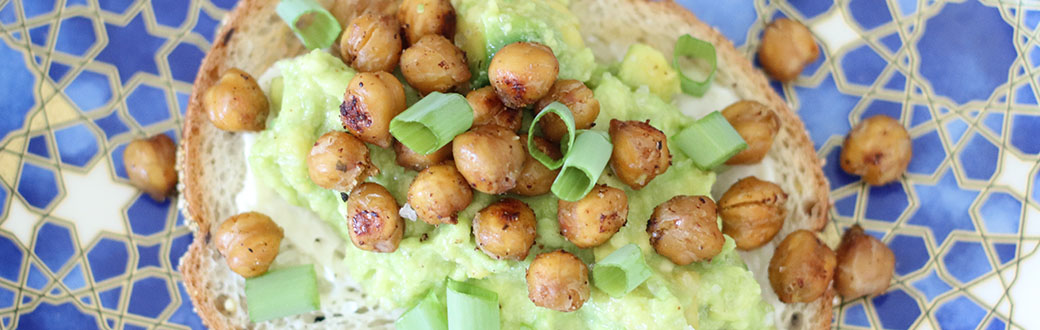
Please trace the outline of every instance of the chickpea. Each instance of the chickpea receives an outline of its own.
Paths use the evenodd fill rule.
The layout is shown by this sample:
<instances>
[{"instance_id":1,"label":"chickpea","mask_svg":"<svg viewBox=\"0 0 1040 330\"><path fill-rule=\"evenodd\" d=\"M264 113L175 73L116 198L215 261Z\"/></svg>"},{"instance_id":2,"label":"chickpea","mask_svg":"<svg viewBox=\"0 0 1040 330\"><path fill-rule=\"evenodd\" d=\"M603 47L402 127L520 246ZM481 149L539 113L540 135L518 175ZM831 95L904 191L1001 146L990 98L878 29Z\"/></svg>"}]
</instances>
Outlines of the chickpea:
<instances>
[{"instance_id":1,"label":"chickpea","mask_svg":"<svg viewBox=\"0 0 1040 330\"><path fill-rule=\"evenodd\" d=\"M388 190L379 184L366 182L359 185L351 192L346 205L347 211L346 218L351 240L357 248L368 251L389 253L396 250L403 235L405 224L398 212L400 207Z\"/></svg>"},{"instance_id":2,"label":"chickpea","mask_svg":"<svg viewBox=\"0 0 1040 330\"><path fill-rule=\"evenodd\" d=\"M781 18L775 20L766 27L758 52L759 59L764 70L775 79L782 82L787 82L795 79L807 65L815 61L819 55L819 50L809 29L800 23L786 18Z\"/></svg>"},{"instance_id":3,"label":"chickpea","mask_svg":"<svg viewBox=\"0 0 1040 330\"><path fill-rule=\"evenodd\" d=\"M389 122L397 115L406 109L406 104L403 86L393 75L386 72L363 72L356 75L348 84L344 97L344 101L340 107L340 118L344 127L364 142L371 143L384 148L389 148L391 144L391 136L389 132Z\"/></svg>"},{"instance_id":4,"label":"chickpea","mask_svg":"<svg viewBox=\"0 0 1040 330\"><path fill-rule=\"evenodd\" d=\"M577 80L560 80L555 83L547 96L538 101L537 108L539 112L553 102L560 102L569 108L573 116L576 129L587 129L593 127L600 110L599 102L594 97L593 91ZM567 134L567 129L561 118L555 114L549 114L539 120L539 124L546 137L551 141L558 142Z\"/></svg>"},{"instance_id":5,"label":"chickpea","mask_svg":"<svg viewBox=\"0 0 1040 330\"><path fill-rule=\"evenodd\" d=\"M473 111L474 117L473 122L473 126L492 124L504 127L513 131L517 131L521 129L522 123L522 110L505 107L491 86L487 86L470 92L465 96Z\"/></svg>"},{"instance_id":6,"label":"chickpea","mask_svg":"<svg viewBox=\"0 0 1040 330\"><path fill-rule=\"evenodd\" d=\"M777 184L757 179L754 175L740 180L728 189L720 199L718 204L723 224L723 233L732 237L738 249L745 250L751 250L759 247L770 241L781 229L785 221L786 211L784 205L787 200L787 194Z\"/></svg>"},{"instance_id":7,"label":"chickpea","mask_svg":"<svg viewBox=\"0 0 1040 330\"><path fill-rule=\"evenodd\" d=\"M456 13L449 0L406 0L398 7L397 18L401 23L406 39L409 43L414 43L422 37L426 35L441 35L445 37L450 38L454 35L456 23Z\"/></svg>"},{"instance_id":8,"label":"chickpea","mask_svg":"<svg viewBox=\"0 0 1040 330\"><path fill-rule=\"evenodd\" d=\"M496 93L507 107L516 108L523 108L534 103L546 95L556 80L559 70L559 64L557 59L550 48L542 44L530 42L517 42L501 48L493 57L488 69L489 79Z\"/></svg>"},{"instance_id":9,"label":"chickpea","mask_svg":"<svg viewBox=\"0 0 1040 330\"><path fill-rule=\"evenodd\" d=\"M415 152L398 141L394 141L393 146L396 156L396 163L401 166L415 170L420 171L430 166L441 163L450 158L452 149L450 143L431 153L425 155Z\"/></svg>"},{"instance_id":10,"label":"chickpea","mask_svg":"<svg viewBox=\"0 0 1040 330\"><path fill-rule=\"evenodd\" d=\"M426 35L403 52L401 56L401 72L408 83L424 95L435 91L440 92L448 92L467 82L472 77L462 51L449 40L440 35Z\"/></svg>"},{"instance_id":11,"label":"chickpea","mask_svg":"<svg viewBox=\"0 0 1040 330\"><path fill-rule=\"evenodd\" d=\"M877 115L862 121L851 131L844 141L840 157L841 166L844 171L853 175L861 175L864 181L871 185L877 186L886 184L896 180L904 174L912 157L912 145L910 137L906 129L896 119L883 115Z\"/></svg>"},{"instance_id":12,"label":"chickpea","mask_svg":"<svg viewBox=\"0 0 1040 330\"><path fill-rule=\"evenodd\" d=\"M633 121L620 121L613 118L610 123L609 133L614 147L610 160L610 167L622 182L637 190L641 189L658 175L664 173L671 164L671 157L668 146L667 137L664 133L645 122Z\"/></svg>"},{"instance_id":13,"label":"chickpea","mask_svg":"<svg viewBox=\"0 0 1040 330\"><path fill-rule=\"evenodd\" d=\"M529 299L538 306L562 312L570 312L580 309L590 296L590 291L588 277L588 268L579 258L568 252L561 250L545 253L537 255L527 269L526 278Z\"/></svg>"},{"instance_id":14,"label":"chickpea","mask_svg":"<svg viewBox=\"0 0 1040 330\"><path fill-rule=\"evenodd\" d=\"M432 225L457 223L457 213L467 207L472 200L472 191L465 179L458 171L453 163L447 163L428 167L421 171L412 182L407 193L408 202L422 220Z\"/></svg>"},{"instance_id":15,"label":"chickpea","mask_svg":"<svg viewBox=\"0 0 1040 330\"><path fill-rule=\"evenodd\" d=\"M218 250L225 258L227 264L231 270L246 278L254 277L264 274L278 254L283 234L282 229L266 215L256 212L246 212L227 218L218 228L215 239L215 243Z\"/></svg>"},{"instance_id":16,"label":"chickpea","mask_svg":"<svg viewBox=\"0 0 1040 330\"><path fill-rule=\"evenodd\" d=\"M836 258L834 252L820 241L812 232L805 230L799 230L790 234L777 246L768 268L768 276L772 287L781 301L785 303L806 302L813 301L825 293L833 276L836 263Z\"/></svg>"},{"instance_id":17,"label":"chickpea","mask_svg":"<svg viewBox=\"0 0 1040 330\"><path fill-rule=\"evenodd\" d=\"M209 88L203 96L204 107L211 122L218 128L222 130L235 132L242 131L260 131L264 129L269 112L269 106L267 98L254 78L247 73L235 68L231 68L222 75L215 85Z\"/></svg>"},{"instance_id":18,"label":"chickpea","mask_svg":"<svg viewBox=\"0 0 1040 330\"><path fill-rule=\"evenodd\" d=\"M514 132L496 125L485 125L476 127L465 133L459 135L454 138L452 147L454 160L459 171L475 190L490 194L500 194L506 192L515 187L526 157L522 141Z\"/></svg>"},{"instance_id":19,"label":"chickpea","mask_svg":"<svg viewBox=\"0 0 1040 330\"><path fill-rule=\"evenodd\" d=\"M837 250L837 266L835 270L834 286L845 299L851 299L866 295L870 295L883 293L888 287L892 278L895 264L895 258L893 252L883 243L874 237L865 233L859 225L855 225L844 234L842 241Z\"/></svg>"},{"instance_id":20,"label":"chickpea","mask_svg":"<svg viewBox=\"0 0 1040 330\"><path fill-rule=\"evenodd\" d=\"M648 221L646 230L650 235L650 243L658 253L680 266L685 265L698 261L709 260L721 252L724 241L724 237L717 225L716 205L710 198L703 196L693 196L679 195L657 206Z\"/></svg>"},{"instance_id":21,"label":"chickpea","mask_svg":"<svg viewBox=\"0 0 1040 330\"><path fill-rule=\"evenodd\" d=\"M745 100L737 102L724 109L721 113L748 144L748 148L731 157L726 163L730 165L753 164L761 162L771 147L772 143L780 128L780 122L777 116L764 105L758 102Z\"/></svg>"},{"instance_id":22,"label":"chickpea","mask_svg":"<svg viewBox=\"0 0 1040 330\"><path fill-rule=\"evenodd\" d=\"M364 143L348 133L339 131L332 131L324 134L315 142L307 158L308 170L310 179L317 185L324 188L344 192L349 192L358 184L370 176L378 174L379 170L370 160L368 148Z\"/></svg>"},{"instance_id":23,"label":"chickpea","mask_svg":"<svg viewBox=\"0 0 1040 330\"><path fill-rule=\"evenodd\" d=\"M167 136L163 134L159 134L150 138L134 140L126 146L123 152L123 161L126 172L131 184L147 193L153 199L157 201L163 201L174 192L178 178L178 174L175 168L176 158L176 147L173 141Z\"/></svg>"},{"instance_id":24,"label":"chickpea","mask_svg":"<svg viewBox=\"0 0 1040 330\"><path fill-rule=\"evenodd\" d=\"M628 210L628 200L624 190L603 185L597 185L583 198L575 202L569 202L562 199L558 201L558 210L557 215L562 235L577 246L581 248L589 248L601 245L607 241L627 222Z\"/></svg>"},{"instance_id":25,"label":"chickpea","mask_svg":"<svg viewBox=\"0 0 1040 330\"><path fill-rule=\"evenodd\" d=\"M534 243L537 235L535 214L531 208L525 203L516 199L506 198L492 204L479 211L473 219L472 228L478 247L487 255L497 259L503 259L522 260L526 258L531 247Z\"/></svg>"},{"instance_id":26,"label":"chickpea","mask_svg":"<svg viewBox=\"0 0 1040 330\"><path fill-rule=\"evenodd\" d=\"M366 12L352 20L342 35L339 46L341 55L344 61L361 72L375 72L379 71L392 72L398 63L402 49L402 42L399 34L400 28L394 17L371 12Z\"/></svg>"},{"instance_id":27,"label":"chickpea","mask_svg":"<svg viewBox=\"0 0 1040 330\"><path fill-rule=\"evenodd\" d=\"M538 196L549 192L554 181L560 171L559 169L554 170L550 170L539 161L533 158L528 151L526 142L529 137L525 134L520 136L520 140L521 144L524 149L525 157L522 168L518 176L516 186L509 192L524 196ZM554 159L562 158L562 154L557 146L542 138L535 136L534 140L536 147L543 153Z\"/></svg>"}]
</instances>

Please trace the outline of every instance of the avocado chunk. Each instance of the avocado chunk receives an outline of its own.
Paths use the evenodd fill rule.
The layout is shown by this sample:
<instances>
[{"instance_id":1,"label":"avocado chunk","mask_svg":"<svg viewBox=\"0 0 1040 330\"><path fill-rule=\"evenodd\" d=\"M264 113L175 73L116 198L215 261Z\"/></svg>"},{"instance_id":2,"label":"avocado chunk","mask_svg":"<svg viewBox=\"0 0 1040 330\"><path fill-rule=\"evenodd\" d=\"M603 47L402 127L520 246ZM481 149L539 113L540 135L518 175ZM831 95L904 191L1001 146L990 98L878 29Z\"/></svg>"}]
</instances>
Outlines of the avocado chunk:
<instances>
[{"instance_id":1,"label":"avocado chunk","mask_svg":"<svg viewBox=\"0 0 1040 330\"><path fill-rule=\"evenodd\" d=\"M651 46L637 43L630 46L619 67L618 78L624 83L634 88L642 86L647 86L651 92L666 101L670 101L674 95L680 92L680 83L678 73L662 53Z\"/></svg>"}]
</instances>

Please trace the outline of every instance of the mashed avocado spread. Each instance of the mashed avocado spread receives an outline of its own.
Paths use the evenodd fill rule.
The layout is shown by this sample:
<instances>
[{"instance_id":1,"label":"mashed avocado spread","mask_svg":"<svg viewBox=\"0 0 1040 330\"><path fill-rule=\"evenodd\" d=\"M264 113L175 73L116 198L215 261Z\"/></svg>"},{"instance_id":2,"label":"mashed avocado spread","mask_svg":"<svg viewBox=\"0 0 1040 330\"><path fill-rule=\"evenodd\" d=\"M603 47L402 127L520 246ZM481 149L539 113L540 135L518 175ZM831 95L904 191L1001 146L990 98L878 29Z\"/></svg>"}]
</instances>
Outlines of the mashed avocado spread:
<instances>
[{"instance_id":1,"label":"mashed avocado spread","mask_svg":"<svg viewBox=\"0 0 1040 330\"><path fill-rule=\"evenodd\" d=\"M722 252L711 261L677 266L654 252L644 228L654 207L676 195L708 195L716 174L700 170L679 152L673 152L673 165L644 188L635 192L613 177L607 169L599 181L625 190L629 200L629 222L604 245L591 249L579 249L560 235L556 218L557 200L551 193L536 197L518 197L532 207L538 220L538 238L527 259L521 262L494 260L478 250L470 232L473 214L500 197L475 192L473 203L459 215L458 224L433 227L421 221L406 221L405 237L395 253L370 253L348 244L343 262L371 299L388 308L410 307L432 289L442 289L446 278L468 282L499 293L503 329L530 328L586 329L658 328L673 329L692 326L698 329L756 329L772 327L771 308L762 301L759 287L735 250L733 241L728 236ZM331 130L343 130L337 115L344 89L355 72L329 53L319 50L277 64L283 79L270 93L275 114L257 138L248 160L259 180L293 204L309 208L334 227L349 241L344 206L339 193L316 186L309 178L306 161L311 146L320 135ZM578 33L576 20L563 3L550 1L499 1L455 0L463 46L473 58L489 56L500 46L516 40L530 40L548 43L561 59L561 76L588 80L595 68L589 49L585 48ZM536 306L528 298L524 272L536 254L559 249L569 250L590 266L629 242L639 245L654 274L642 285L622 298L612 298L592 286L591 297L580 310L565 314ZM635 91L608 71L597 77L594 92L602 107L595 129L605 130L611 118L647 121L670 136L693 120L642 86ZM370 145L372 161L380 168L380 175L368 179L386 187L403 206L407 190L416 173L396 165L393 151ZM484 44L486 53L475 53L464 44ZM474 69L474 76L486 77L486 73Z\"/></svg>"}]
</instances>

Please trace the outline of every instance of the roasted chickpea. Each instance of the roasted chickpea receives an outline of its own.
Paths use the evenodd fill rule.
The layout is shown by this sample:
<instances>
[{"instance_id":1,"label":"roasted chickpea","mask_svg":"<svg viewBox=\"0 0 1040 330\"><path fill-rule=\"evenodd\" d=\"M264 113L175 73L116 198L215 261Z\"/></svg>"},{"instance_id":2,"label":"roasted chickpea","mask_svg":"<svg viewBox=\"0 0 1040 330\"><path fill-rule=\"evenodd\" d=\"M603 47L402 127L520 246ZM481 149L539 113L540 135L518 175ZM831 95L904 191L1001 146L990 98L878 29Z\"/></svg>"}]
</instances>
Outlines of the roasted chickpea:
<instances>
[{"instance_id":1,"label":"roasted chickpea","mask_svg":"<svg viewBox=\"0 0 1040 330\"><path fill-rule=\"evenodd\" d=\"M490 194L500 194L506 192L515 187L526 157L522 142L514 132L496 125L486 125L476 127L465 133L459 135L454 138L452 147L454 160L459 171L476 190Z\"/></svg>"},{"instance_id":2,"label":"roasted chickpea","mask_svg":"<svg viewBox=\"0 0 1040 330\"><path fill-rule=\"evenodd\" d=\"M353 136L345 132L337 131L332 131L324 134L315 142L307 158L308 170L310 179L317 185L324 188L344 192L349 192L358 184L370 176L378 174L379 170L370 160L369 151L365 144Z\"/></svg>"},{"instance_id":3,"label":"roasted chickpea","mask_svg":"<svg viewBox=\"0 0 1040 330\"><path fill-rule=\"evenodd\" d=\"M282 229L266 215L256 212L246 212L227 218L218 228L215 239L215 243L218 250L225 258L227 264L231 270L246 278L254 277L264 274L278 254L283 234Z\"/></svg>"},{"instance_id":4,"label":"roasted chickpea","mask_svg":"<svg viewBox=\"0 0 1040 330\"><path fill-rule=\"evenodd\" d=\"M569 108L573 116L576 129L587 129L593 127L600 110L599 102L594 98L593 91L577 80L560 80L555 83L547 96L538 101L537 108L539 112L553 102L560 102ZM567 134L567 129L561 118L555 114L549 114L539 120L539 124L546 137L551 141L558 142Z\"/></svg>"},{"instance_id":5,"label":"roasted chickpea","mask_svg":"<svg viewBox=\"0 0 1040 330\"><path fill-rule=\"evenodd\" d=\"M522 123L522 110L505 107L491 86L487 86L470 92L465 96L473 111L473 126L486 125L491 124L501 126L514 131L520 130Z\"/></svg>"},{"instance_id":6,"label":"roasted chickpea","mask_svg":"<svg viewBox=\"0 0 1040 330\"><path fill-rule=\"evenodd\" d=\"M493 57L488 69L489 79L496 93L507 107L516 108L523 108L536 102L547 94L556 80L559 70L559 64L557 59L550 48L542 44L530 42L517 42L501 48Z\"/></svg>"},{"instance_id":7,"label":"roasted chickpea","mask_svg":"<svg viewBox=\"0 0 1040 330\"><path fill-rule=\"evenodd\" d=\"M235 68L231 68L222 75L215 85L209 88L203 96L203 102L210 120L217 128L227 131L259 131L264 129L269 112L269 106L267 98L254 78L247 73Z\"/></svg>"},{"instance_id":8,"label":"roasted chickpea","mask_svg":"<svg viewBox=\"0 0 1040 330\"><path fill-rule=\"evenodd\" d=\"M406 104L403 86L393 75L386 72L363 72L356 75L348 84L344 97L344 101L340 107L340 118L344 127L364 142L371 143L384 148L389 148L391 144L391 136L389 132L389 122L397 115L406 109Z\"/></svg>"},{"instance_id":9,"label":"roasted chickpea","mask_svg":"<svg viewBox=\"0 0 1040 330\"><path fill-rule=\"evenodd\" d=\"M347 210L346 218L351 240L356 247L363 250L375 252L394 252L402 238L405 224L399 214L399 206L388 190L379 184L366 182L359 185L350 193L346 206Z\"/></svg>"},{"instance_id":10,"label":"roasted chickpea","mask_svg":"<svg viewBox=\"0 0 1040 330\"><path fill-rule=\"evenodd\" d=\"M912 143L908 132L896 119L883 115L877 115L862 121L851 131L844 141L840 156L841 166L844 171L853 175L861 175L864 181L871 185L883 185L899 179L906 171L912 156Z\"/></svg>"},{"instance_id":11,"label":"roasted chickpea","mask_svg":"<svg viewBox=\"0 0 1040 330\"><path fill-rule=\"evenodd\" d=\"M786 211L784 205L787 199L787 194L777 184L757 179L754 175L740 180L728 189L720 199L718 204L721 217L723 221L723 233L732 237L738 249L745 250L751 250L759 247L770 241L781 229L785 221Z\"/></svg>"},{"instance_id":12,"label":"roasted chickpea","mask_svg":"<svg viewBox=\"0 0 1040 330\"><path fill-rule=\"evenodd\" d=\"M612 237L627 222L628 210L628 200L624 190L603 185L597 185L583 198L574 202L569 202L562 199L558 201L558 210L557 215L561 233L566 238L580 248L589 248L601 245Z\"/></svg>"},{"instance_id":13,"label":"roasted chickpea","mask_svg":"<svg viewBox=\"0 0 1040 330\"><path fill-rule=\"evenodd\" d=\"M721 252L724 241L724 237L717 225L717 218L716 205L710 198L703 196L693 196L679 195L657 206L648 221L646 230L650 235L650 242L658 254L662 255L678 265L686 265L696 261L709 260Z\"/></svg>"},{"instance_id":14,"label":"roasted chickpea","mask_svg":"<svg viewBox=\"0 0 1040 330\"><path fill-rule=\"evenodd\" d=\"M745 100L737 102L724 109L721 113L746 142L749 147L730 158L726 163L730 165L749 164L759 163L767 154L780 127L780 123L776 114L759 102Z\"/></svg>"},{"instance_id":15,"label":"roasted chickpea","mask_svg":"<svg viewBox=\"0 0 1040 330\"><path fill-rule=\"evenodd\" d=\"M524 149L525 159L521 170L518 176L516 186L509 192L524 196L535 196L544 194L549 192L553 183L560 170L550 170L539 161L533 158L527 150L527 143L528 135L520 135L520 140L521 144ZM543 153L554 159L562 158L562 154L557 146L542 138L535 136L534 140L536 147Z\"/></svg>"},{"instance_id":16,"label":"roasted chickpea","mask_svg":"<svg viewBox=\"0 0 1040 330\"><path fill-rule=\"evenodd\" d=\"M806 302L813 301L825 293L833 276L836 263L836 258L834 252L820 241L812 232L805 230L799 230L790 234L777 246L768 268L768 276L772 287L781 301L785 303Z\"/></svg>"},{"instance_id":17,"label":"roasted chickpea","mask_svg":"<svg viewBox=\"0 0 1040 330\"><path fill-rule=\"evenodd\" d=\"M531 247L534 243L537 235L536 230L536 221L534 212L526 203L512 198L506 198L492 204L479 211L473 219L472 228L477 245L488 256L498 259L522 260L526 258Z\"/></svg>"},{"instance_id":18,"label":"roasted chickpea","mask_svg":"<svg viewBox=\"0 0 1040 330\"><path fill-rule=\"evenodd\" d=\"M403 52L401 56L401 72L409 84L424 95L433 92L448 92L465 83L470 79L471 75L464 56L463 52L450 41L441 35L426 35Z\"/></svg>"},{"instance_id":19,"label":"roasted chickpea","mask_svg":"<svg viewBox=\"0 0 1040 330\"><path fill-rule=\"evenodd\" d=\"M415 170L420 171L430 166L441 163L451 158L451 145L450 143L431 153L425 155L415 152L398 141L394 141L393 146L396 156L396 163L401 166Z\"/></svg>"},{"instance_id":20,"label":"roasted chickpea","mask_svg":"<svg viewBox=\"0 0 1040 330\"><path fill-rule=\"evenodd\" d=\"M123 160L125 169L131 184L147 193L153 199L157 201L164 201L166 197L173 193L178 179L178 174L175 168L176 158L176 147L171 139L162 133L150 138L134 140L126 146L123 152Z\"/></svg>"},{"instance_id":21,"label":"roasted chickpea","mask_svg":"<svg viewBox=\"0 0 1040 330\"><path fill-rule=\"evenodd\" d=\"M801 73L805 66L815 61L819 55L819 50L809 29L800 23L786 18L781 18L775 20L766 27L758 52L758 56L763 69L776 80L783 82L794 80Z\"/></svg>"},{"instance_id":22,"label":"roasted chickpea","mask_svg":"<svg viewBox=\"0 0 1040 330\"><path fill-rule=\"evenodd\" d=\"M579 258L568 252L561 250L545 253L537 255L527 269L526 279L529 298L535 305L562 312L570 312L580 309L590 296L590 291L588 277L588 268Z\"/></svg>"},{"instance_id":23,"label":"roasted chickpea","mask_svg":"<svg viewBox=\"0 0 1040 330\"><path fill-rule=\"evenodd\" d=\"M420 219L432 225L457 223L457 213L467 207L472 200L472 191L465 179L458 171L453 163L448 163L430 166L419 173L411 183L407 195L408 201Z\"/></svg>"},{"instance_id":24,"label":"roasted chickpea","mask_svg":"<svg viewBox=\"0 0 1040 330\"><path fill-rule=\"evenodd\" d=\"M614 147L610 160L610 167L620 180L635 190L641 189L658 175L664 173L671 164L671 157L668 146L667 137L664 133L645 122L635 121L620 121L613 118L610 123L609 133Z\"/></svg>"},{"instance_id":25,"label":"roasted chickpea","mask_svg":"<svg viewBox=\"0 0 1040 330\"><path fill-rule=\"evenodd\" d=\"M866 295L879 294L885 292L889 285L894 272L895 260L893 252L883 243L874 237L865 233L859 225L855 225L843 235L842 241L837 250L837 266L835 270L834 286L845 299L851 299Z\"/></svg>"},{"instance_id":26,"label":"roasted chickpea","mask_svg":"<svg viewBox=\"0 0 1040 330\"><path fill-rule=\"evenodd\" d=\"M400 5L397 13L397 17L400 22L406 38L409 43L415 43L422 37L426 35L439 35L450 38L454 35L456 23L456 14L449 0L405 0Z\"/></svg>"},{"instance_id":27,"label":"roasted chickpea","mask_svg":"<svg viewBox=\"0 0 1040 330\"><path fill-rule=\"evenodd\" d=\"M352 20L343 33L340 42L340 53L344 61L361 72L374 72L379 71L392 72L398 63L402 49L402 42L399 34L400 28L394 17L371 12L366 12Z\"/></svg>"}]
</instances>

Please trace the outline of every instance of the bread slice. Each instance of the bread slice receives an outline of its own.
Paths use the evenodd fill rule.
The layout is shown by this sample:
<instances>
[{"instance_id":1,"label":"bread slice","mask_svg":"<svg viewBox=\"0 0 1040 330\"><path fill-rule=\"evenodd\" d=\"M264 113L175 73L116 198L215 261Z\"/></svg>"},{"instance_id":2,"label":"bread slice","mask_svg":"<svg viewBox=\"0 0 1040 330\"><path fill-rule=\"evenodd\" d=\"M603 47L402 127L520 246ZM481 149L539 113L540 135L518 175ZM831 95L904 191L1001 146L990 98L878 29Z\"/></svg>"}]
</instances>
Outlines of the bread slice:
<instances>
[{"instance_id":1,"label":"bread slice","mask_svg":"<svg viewBox=\"0 0 1040 330\"><path fill-rule=\"evenodd\" d=\"M186 117L179 162L182 180L180 205L197 236L180 263L187 290L199 315L208 326L215 329L246 328L389 328L396 317L395 312L381 309L364 301L361 289L342 274L332 283L322 283L323 288L334 287L336 300L323 302L322 311L255 324L249 322L245 308L244 280L228 268L214 246L210 234L221 220L238 212L233 198L243 187L245 162L242 141L236 134L222 131L210 124L202 107L201 94L216 82L221 72L236 67L258 77L277 60L295 56L305 51L300 43L275 12L276 0L242 0L227 17L198 73ZM803 125L796 115L769 86L766 78L719 33L673 2L650 2L635 0L571 0L571 10L580 18L586 42L601 59L619 59L632 42L643 42L669 54L678 35L686 33L715 44L718 54L718 69L715 82L732 89L739 98L759 101L775 110L781 119L782 127L767 158L771 162L775 181L789 194L788 205L789 215L780 234L766 247L743 255L761 284L764 297L778 304L765 278L765 272L775 244L783 237L797 229L821 230L827 222L828 185L821 171L821 165ZM833 291L813 303L787 305L778 321L779 328L820 329L830 326ZM338 0L327 5L342 23L364 10L395 11L396 1L363 0ZM283 243L282 254L295 250L291 243Z\"/></svg>"}]
</instances>

